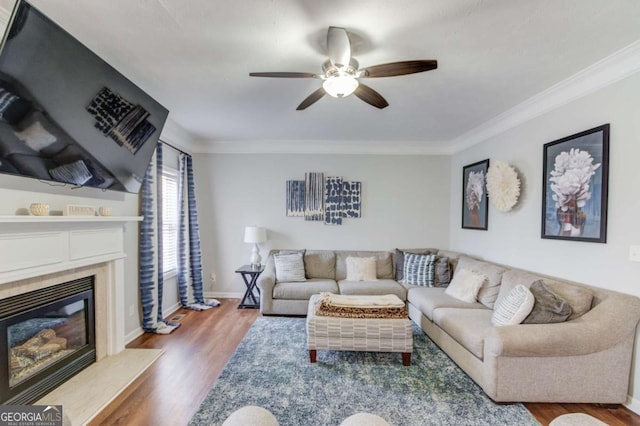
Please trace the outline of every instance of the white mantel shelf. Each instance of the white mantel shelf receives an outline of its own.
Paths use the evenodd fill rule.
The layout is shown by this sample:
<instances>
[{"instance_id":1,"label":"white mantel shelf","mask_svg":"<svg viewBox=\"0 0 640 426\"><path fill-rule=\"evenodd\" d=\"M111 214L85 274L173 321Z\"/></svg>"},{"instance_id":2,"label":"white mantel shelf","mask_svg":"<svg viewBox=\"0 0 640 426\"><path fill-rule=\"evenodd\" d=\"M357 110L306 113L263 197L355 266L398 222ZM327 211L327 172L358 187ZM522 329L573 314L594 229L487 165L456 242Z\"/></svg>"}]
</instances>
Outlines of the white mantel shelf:
<instances>
[{"instance_id":1,"label":"white mantel shelf","mask_svg":"<svg viewBox=\"0 0 640 426\"><path fill-rule=\"evenodd\" d=\"M124 250L124 234L127 224L140 222L144 217L138 216L53 216L7 215L0 217L0 285L16 281L100 263L109 262L126 257Z\"/></svg>"},{"instance_id":2,"label":"white mantel shelf","mask_svg":"<svg viewBox=\"0 0 640 426\"><path fill-rule=\"evenodd\" d=\"M95 222L129 222L142 221L144 216L41 216L19 215L13 215L11 216L0 216L0 223L72 223Z\"/></svg>"}]
</instances>

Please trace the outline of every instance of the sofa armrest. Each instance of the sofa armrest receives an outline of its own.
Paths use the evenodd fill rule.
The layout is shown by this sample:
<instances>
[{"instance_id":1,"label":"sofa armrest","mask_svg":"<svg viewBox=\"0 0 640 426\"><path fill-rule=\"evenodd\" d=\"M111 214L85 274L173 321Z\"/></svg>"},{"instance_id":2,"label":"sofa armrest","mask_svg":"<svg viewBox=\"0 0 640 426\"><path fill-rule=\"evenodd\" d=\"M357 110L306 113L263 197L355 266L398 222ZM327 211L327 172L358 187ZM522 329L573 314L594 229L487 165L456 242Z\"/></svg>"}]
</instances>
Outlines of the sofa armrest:
<instances>
[{"instance_id":1,"label":"sofa armrest","mask_svg":"<svg viewBox=\"0 0 640 426\"><path fill-rule=\"evenodd\" d=\"M273 249L269 254L265 263L265 268L263 272L259 276L256 284L260 291L261 302L261 306L271 305L270 301L271 301L273 294L273 289L275 285L275 265L273 256L274 252Z\"/></svg>"},{"instance_id":2,"label":"sofa armrest","mask_svg":"<svg viewBox=\"0 0 640 426\"><path fill-rule=\"evenodd\" d=\"M635 330L640 318L640 299L633 296L617 296L613 295L608 297L581 317L571 321L553 324L523 324L511 326L493 327L485 340L485 355L496 357L500 356L513 357L526 357L565 356L584 355L599 352L612 347L624 341L631 335L635 335Z\"/></svg>"}]
</instances>

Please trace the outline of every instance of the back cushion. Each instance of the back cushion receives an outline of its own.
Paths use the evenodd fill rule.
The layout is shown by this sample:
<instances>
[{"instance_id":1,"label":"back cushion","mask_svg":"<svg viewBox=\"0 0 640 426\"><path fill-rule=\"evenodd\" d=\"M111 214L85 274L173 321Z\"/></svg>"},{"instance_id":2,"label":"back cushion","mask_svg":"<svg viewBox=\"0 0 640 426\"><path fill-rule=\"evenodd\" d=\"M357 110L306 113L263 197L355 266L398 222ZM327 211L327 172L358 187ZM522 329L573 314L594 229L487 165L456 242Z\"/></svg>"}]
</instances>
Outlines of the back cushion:
<instances>
[{"instance_id":1,"label":"back cushion","mask_svg":"<svg viewBox=\"0 0 640 426\"><path fill-rule=\"evenodd\" d=\"M378 279L394 279L393 262L391 252L369 251L336 251L336 273L335 280L345 280L347 275L346 264L346 257L376 257L376 274Z\"/></svg>"},{"instance_id":2,"label":"back cushion","mask_svg":"<svg viewBox=\"0 0 640 426\"><path fill-rule=\"evenodd\" d=\"M491 309L493 309L499 294L502 280L502 276L506 269L497 265L482 261L473 259L466 256L460 256L457 263L456 270L462 269L466 269L485 276L489 279L484 283L477 296L477 301Z\"/></svg>"},{"instance_id":3,"label":"back cushion","mask_svg":"<svg viewBox=\"0 0 640 426\"><path fill-rule=\"evenodd\" d=\"M331 279L335 280L336 276L336 259L335 252L323 250L306 250L304 258L306 277L310 279L315 278Z\"/></svg>"},{"instance_id":4,"label":"back cushion","mask_svg":"<svg viewBox=\"0 0 640 426\"><path fill-rule=\"evenodd\" d=\"M519 284L529 287L537 280L542 280L549 290L556 294L568 302L572 309L572 313L567 320L572 320L581 316L590 310L593 302L593 293L587 288L581 286L558 280L547 278L524 271L514 269L506 271L503 275L501 288L496 304L512 289Z\"/></svg>"}]
</instances>

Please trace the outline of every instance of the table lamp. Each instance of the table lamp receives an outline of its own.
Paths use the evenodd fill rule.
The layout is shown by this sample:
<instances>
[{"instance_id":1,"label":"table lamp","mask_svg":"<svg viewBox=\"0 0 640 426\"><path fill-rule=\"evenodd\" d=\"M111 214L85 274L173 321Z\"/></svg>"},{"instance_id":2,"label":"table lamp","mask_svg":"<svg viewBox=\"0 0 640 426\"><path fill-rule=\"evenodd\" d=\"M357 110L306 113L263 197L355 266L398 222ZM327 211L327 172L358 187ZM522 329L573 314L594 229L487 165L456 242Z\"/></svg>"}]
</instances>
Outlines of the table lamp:
<instances>
[{"instance_id":1,"label":"table lamp","mask_svg":"<svg viewBox=\"0 0 640 426\"><path fill-rule=\"evenodd\" d=\"M261 260L260 251L258 244L266 241L266 229L261 227L253 226L245 226L244 243L253 243L254 245L253 249L251 254L250 261L251 266L255 268L259 268L261 264Z\"/></svg>"}]
</instances>

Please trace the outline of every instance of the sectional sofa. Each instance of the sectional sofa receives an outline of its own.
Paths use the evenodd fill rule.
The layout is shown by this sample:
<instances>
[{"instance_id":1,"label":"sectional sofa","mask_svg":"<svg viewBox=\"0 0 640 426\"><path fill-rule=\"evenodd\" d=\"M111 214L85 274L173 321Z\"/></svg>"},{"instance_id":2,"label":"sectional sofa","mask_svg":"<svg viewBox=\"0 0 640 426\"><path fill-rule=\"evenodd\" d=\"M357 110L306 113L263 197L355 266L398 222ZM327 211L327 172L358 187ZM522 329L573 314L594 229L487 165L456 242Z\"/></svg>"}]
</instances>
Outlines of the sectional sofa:
<instances>
[{"instance_id":1,"label":"sectional sofa","mask_svg":"<svg viewBox=\"0 0 640 426\"><path fill-rule=\"evenodd\" d=\"M421 252L431 252L447 259L453 276L464 269L487 276L475 302L464 302L450 296L444 287L428 287L403 284L396 280L398 257L394 252L307 250L303 252L306 280L298 282L278 282L273 256L279 251L272 251L258 280L262 313L266 315L306 315L310 296L322 292L346 294L395 294L407 303L410 318L460 367L496 402L553 402L621 404L627 399L636 327L640 319L640 299L634 296L549 277L477 259L459 253L424 248ZM529 286L539 280L570 304L572 314L565 322L544 324L492 325L493 308L517 285ZM347 281L346 257L376 257L377 281Z\"/></svg>"}]
</instances>

